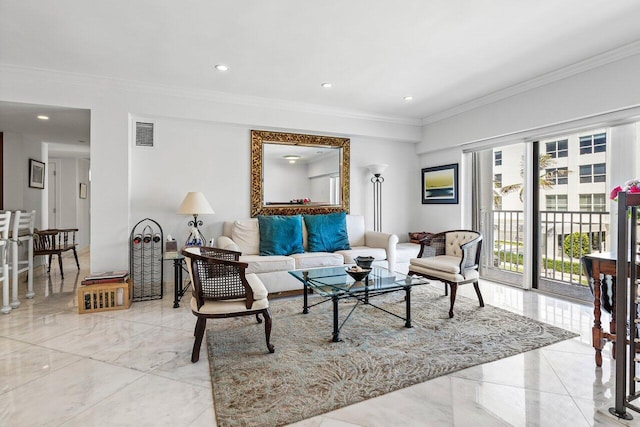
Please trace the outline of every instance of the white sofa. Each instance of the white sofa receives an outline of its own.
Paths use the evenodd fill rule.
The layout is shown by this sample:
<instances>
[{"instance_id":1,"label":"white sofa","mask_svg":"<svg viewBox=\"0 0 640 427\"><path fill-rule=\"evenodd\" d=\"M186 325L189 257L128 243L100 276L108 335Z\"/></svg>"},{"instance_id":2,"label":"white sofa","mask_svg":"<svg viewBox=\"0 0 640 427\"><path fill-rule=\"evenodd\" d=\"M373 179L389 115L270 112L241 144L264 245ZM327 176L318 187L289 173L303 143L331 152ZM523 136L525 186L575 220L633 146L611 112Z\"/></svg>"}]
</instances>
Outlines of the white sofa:
<instances>
[{"instance_id":1,"label":"white sofa","mask_svg":"<svg viewBox=\"0 0 640 427\"><path fill-rule=\"evenodd\" d=\"M222 235L217 239L216 244L218 248L243 252L239 261L248 263L247 273L256 273L267 289L270 297L285 293L302 290L303 284L287 272L297 269L336 266L355 263L354 259L359 256L370 256L375 258L374 264L381 265L391 270L395 269L395 255L398 238L395 234L365 230L364 217L359 215L346 215L346 223L350 250L341 250L334 252L308 252L306 225L302 220L303 245L305 252L300 254L259 256L259 234L257 218L246 219L224 222Z\"/></svg>"}]
</instances>

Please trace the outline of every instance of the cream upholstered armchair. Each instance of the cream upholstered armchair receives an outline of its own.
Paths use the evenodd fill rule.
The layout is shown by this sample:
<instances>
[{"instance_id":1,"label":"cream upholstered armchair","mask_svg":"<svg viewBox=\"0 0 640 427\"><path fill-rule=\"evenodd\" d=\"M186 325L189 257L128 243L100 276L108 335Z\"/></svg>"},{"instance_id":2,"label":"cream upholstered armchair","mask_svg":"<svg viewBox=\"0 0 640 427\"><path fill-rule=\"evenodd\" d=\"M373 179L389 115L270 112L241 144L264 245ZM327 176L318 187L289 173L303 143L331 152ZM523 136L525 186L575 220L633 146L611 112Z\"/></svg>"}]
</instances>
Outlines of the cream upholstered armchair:
<instances>
[{"instance_id":1,"label":"cream upholstered armchair","mask_svg":"<svg viewBox=\"0 0 640 427\"><path fill-rule=\"evenodd\" d=\"M199 354L208 318L222 318L249 315L255 315L258 323L262 322L260 314L264 316L266 341L269 352L274 353L274 347L270 342L270 338L272 323L271 315L269 310L268 293L260 279L254 274L244 274L248 264L237 261L241 253L238 252L203 246L194 246L183 249L182 253L187 259L187 266L193 286L193 296L190 303L192 312L197 318L194 334L195 338L192 354L191 361L195 363L199 360Z\"/></svg>"},{"instance_id":2,"label":"cream upholstered armchair","mask_svg":"<svg viewBox=\"0 0 640 427\"><path fill-rule=\"evenodd\" d=\"M421 249L417 258L410 259L409 274L414 274L441 281L445 283L445 296L447 292L447 285L451 288L449 318L453 317L453 310L458 285L469 283L473 283L480 305L485 307L478 283L479 275L478 269L482 244L482 235L476 231L468 230L455 230L440 233L427 237L421 241Z\"/></svg>"}]
</instances>

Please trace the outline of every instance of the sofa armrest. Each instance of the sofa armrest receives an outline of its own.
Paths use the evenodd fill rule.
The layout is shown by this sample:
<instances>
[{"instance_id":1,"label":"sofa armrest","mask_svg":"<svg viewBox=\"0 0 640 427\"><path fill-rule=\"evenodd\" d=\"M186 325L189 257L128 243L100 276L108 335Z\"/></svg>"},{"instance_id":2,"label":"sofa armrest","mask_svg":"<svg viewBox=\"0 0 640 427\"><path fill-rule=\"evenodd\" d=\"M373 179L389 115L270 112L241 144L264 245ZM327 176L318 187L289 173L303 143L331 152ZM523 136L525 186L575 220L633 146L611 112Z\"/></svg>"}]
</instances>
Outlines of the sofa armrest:
<instances>
[{"instance_id":1,"label":"sofa armrest","mask_svg":"<svg viewBox=\"0 0 640 427\"><path fill-rule=\"evenodd\" d=\"M365 231L365 246L369 247L382 248L386 250L388 264L388 268L391 272L395 270L396 251L396 246L399 240L397 235L389 233L370 231Z\"/></svg>"},{"instance_id":2,"label":"sofa armrest","mask_svg":"<svg viewBox=\"0 0 640 427\"><path fill-rule=\"evenodd\" d=\"M216 244L217 248L222 249L236 251L240 252L238 245L230 238L226 236L219 236L217 239Z\"/></svg>"}]
</instances>

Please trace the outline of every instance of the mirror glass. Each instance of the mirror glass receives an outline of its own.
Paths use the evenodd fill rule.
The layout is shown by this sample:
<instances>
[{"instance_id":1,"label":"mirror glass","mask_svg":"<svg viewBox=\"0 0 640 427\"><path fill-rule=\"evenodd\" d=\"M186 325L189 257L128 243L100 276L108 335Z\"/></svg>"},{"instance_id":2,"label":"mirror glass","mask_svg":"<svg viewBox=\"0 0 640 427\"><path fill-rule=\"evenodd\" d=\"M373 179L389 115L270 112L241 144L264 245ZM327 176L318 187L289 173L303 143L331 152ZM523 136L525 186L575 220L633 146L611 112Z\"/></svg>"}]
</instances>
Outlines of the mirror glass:
<instances>
[{"instance_id":1,"label":"mirror glass","mask_svg":"<svg viewBox=\"0 0 640 427\"><path fill-rule=\"evenodd\" d=\"M269 214L324 213L348 210L349 139L299 134L259 131L252 131L252 216Z\"/></svg>"}]
</instances>

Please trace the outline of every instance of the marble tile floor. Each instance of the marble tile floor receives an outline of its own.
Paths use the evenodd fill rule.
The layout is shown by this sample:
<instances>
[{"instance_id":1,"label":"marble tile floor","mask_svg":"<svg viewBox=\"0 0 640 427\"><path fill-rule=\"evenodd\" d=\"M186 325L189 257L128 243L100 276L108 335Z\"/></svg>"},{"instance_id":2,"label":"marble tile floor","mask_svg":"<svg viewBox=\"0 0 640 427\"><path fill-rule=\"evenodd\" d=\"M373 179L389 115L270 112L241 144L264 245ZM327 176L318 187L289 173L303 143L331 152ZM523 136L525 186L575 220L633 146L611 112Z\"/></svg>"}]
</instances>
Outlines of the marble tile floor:
<instances>
[{"instance_id":1,"label":"marble tile floor","mask_svg":"<svg viewBox=\"0 0 640 427\"><path fill-rule=\"evenodd\" d=\"M167 284L164 299L135 303L127 310L78 315L75 289L88 271L88 254L80 256L82 269L78 272L72 259L64 259L66 277L62 281L55 265L50 276L40 270L34 276L36 298L28 300L21 295L21 306L0 318L0 426L216 426L206 349L203 344L199 363L191 364L190 358L195 320L185 303L173 309L171 264L165 266ZM602 369L595 367L591 338L593 311L591 306L484 281L481 285L485 302L579 333L579 337L540 349L464 370L293 424L299 427L364 426L595 426L616 425L616 421L596 409L611 406L614 386L614 367L609 344L604 352ZM476 299L472 286L462 286L458 293ZM632 412L635 424L640 415Z\"/></svg>"}]
</instances>

